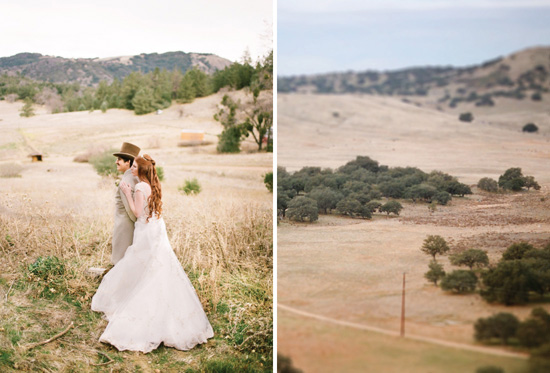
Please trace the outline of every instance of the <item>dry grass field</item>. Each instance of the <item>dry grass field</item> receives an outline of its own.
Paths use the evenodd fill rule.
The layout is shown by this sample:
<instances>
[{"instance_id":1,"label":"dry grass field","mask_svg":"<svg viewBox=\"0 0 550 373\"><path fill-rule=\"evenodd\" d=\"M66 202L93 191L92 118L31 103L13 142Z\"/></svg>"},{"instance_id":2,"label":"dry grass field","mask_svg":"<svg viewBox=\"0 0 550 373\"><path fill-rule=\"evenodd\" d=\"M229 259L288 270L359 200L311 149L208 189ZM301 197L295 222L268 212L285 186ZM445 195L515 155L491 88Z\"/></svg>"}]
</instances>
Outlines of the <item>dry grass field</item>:
<instances>
[{"instance_id":1,"label":"dry grass field","mask_svg":"<svg viewBox=\"0 0 550 373\"><path fill-rule=\"evenodd\" d=\"M533 175L542 186L542 190L511 194L487 194L474 188L474 195L455 199L447 206L439 206L432 215L425 204L406 203L399 218L376 215L370 220L321 215L319 221L312 224L281 222L278 227L278 303L324 317L400 332L402 275L405 271L407 280L406 334L439 339L474 346L473 324L480 317L486 317L501 311L511 312L524 319L534 305L509 307L487 304L478 294L454 295L445 293L424 278L430 258L420 251L424 239L431 234L441 235L449 242L452 250L475 248L486 250L494 264L507 246L518 241L528 241L540 247L550 241L550 111L519 111L512 113L474 112L475 120L470 123L460 122L457 115L400 102L397 98L343 95L278 95L278 165L294 171L306 166L337 168L359 155L364 155L391 167L412 166L427 172L438 170L457 176L460 182L474 186L481 177L497 178L509 167L521 167L524 174ZM526 367L526 360L471 352L338 326L294 314L280 308L278 312L278 351L292 358L294 365L306 372L336 371L439 372L472 372L483 364L505 367L506 372L519 372ZM523 134L520 127L533 120L540 127L539 134ZM446 256L440 261L448 272L452 268Z\"/></svg>"},{"instance_id":2,"label":"dry grass field","mask_svg":"<svg viewBox=\"0 0 550 373\"><path fill-rule=\"evenodd\" d=\"M141 116L122 110L48 114L45 109L35 108L36 116L24 119L19 116L20 103L0 102L0 170L14 169L18 177L0 177L0 371L139 371L146 372L215 371L222 369L241 371L271 371L272 362L273 196L262 183L264 174L272 170L272 153L257 153L254 141L244 141L241 154L221 155L216 153L217 136L223 127L212 118L223 94L217 94L183 105L174 104L160 115L152 114ZM163 212L172 246L194 285L215 331L215 337L206 344L187 352L162 347L147 355L131 352L119 352L113 347L99 343L98 339L106 325L100 314L90 311L90 302L100 280L87 274L89 267L109 267L115 185L114 178L98 176L91 164L72 162L75 157L86 153L120 147L123 141L132 142L151 155L164 170L163 195ZM62 276L41 278L30 273L29 267L38 257L58 257L65 268ZM178 147L181 129L204 130L208 146ZM188 196L177 190L186 179L198 179L202 189L201 194ZM75 326L61 337L38 347L29 348L32 343L44 341L66 328L72 321ZM34 149L44 155L43 162L31 162L28 156ZM245 99L243 92L230 92L236 98Z\"/></svg>"}]
</instances>

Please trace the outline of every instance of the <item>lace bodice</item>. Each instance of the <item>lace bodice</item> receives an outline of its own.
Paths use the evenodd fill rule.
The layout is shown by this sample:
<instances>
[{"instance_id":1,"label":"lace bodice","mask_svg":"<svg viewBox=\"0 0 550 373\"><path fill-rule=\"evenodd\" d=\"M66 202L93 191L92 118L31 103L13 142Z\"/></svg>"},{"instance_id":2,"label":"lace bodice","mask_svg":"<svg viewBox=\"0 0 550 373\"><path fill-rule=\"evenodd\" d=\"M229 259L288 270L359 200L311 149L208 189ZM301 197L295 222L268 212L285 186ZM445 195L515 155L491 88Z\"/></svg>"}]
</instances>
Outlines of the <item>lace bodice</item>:
<instances>
[{"instance_id":1,"label":"lace bodice","mask_svg":"<svg viewBox=\"0 0 550 373\"><path fill-rule=\"evenodd\" d=\"M135 185L134 193L138 191L138 190L142 192L145 198L144 199L144 204L143 209L141 213L139 213L139 218L137 218L141 221L145 221L148 215L149 215L148 200L151 194L151 187L145 182L140 182Z\"/></svg>"}]
</instances>

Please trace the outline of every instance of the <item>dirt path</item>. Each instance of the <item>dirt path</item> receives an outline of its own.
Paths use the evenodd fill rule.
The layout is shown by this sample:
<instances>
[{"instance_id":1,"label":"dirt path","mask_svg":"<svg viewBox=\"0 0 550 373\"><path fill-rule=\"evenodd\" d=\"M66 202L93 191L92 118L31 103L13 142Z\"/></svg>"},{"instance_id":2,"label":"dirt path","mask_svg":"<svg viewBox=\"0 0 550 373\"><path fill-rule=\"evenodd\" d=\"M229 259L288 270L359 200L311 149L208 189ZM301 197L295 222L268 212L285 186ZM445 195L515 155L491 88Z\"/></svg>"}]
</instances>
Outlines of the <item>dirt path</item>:
<instances>
[{"instance_id":1,"label":"dirt path","mask_svg":"<svg viewBox=\"0 0 550 373\"><path fill-rule=\"evenodd\" d=\"M416 335L406 334L405 338L418 341L454 348L493 355L523 359L528 359L529 355L528 354L513 352L487 347L467 345L467 344L451 342L439 339ZM396 337L401 336L397 332L380 328L336 319L304 311L278 303L277 307L284 310L298 315L323 321L356 329L370 331Z\"/></svg>"}]
</instances>

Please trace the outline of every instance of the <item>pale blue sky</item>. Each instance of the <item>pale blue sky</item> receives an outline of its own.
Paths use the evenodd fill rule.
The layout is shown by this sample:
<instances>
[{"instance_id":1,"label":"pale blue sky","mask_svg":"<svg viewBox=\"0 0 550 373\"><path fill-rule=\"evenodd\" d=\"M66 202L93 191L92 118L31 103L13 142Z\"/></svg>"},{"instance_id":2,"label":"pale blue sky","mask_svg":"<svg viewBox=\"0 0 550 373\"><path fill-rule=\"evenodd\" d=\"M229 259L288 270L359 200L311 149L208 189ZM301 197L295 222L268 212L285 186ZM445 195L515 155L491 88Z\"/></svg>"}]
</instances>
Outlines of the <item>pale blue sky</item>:
<instances>
[{"instance_id":1,"label":"pale blue sky","mask_svg":"<svg viewBox=\"0 0 550 373\"><path fill-rule=\"evenodd\" d=\"M207 53L213 53L233 61L240 60L247 48L253 59L265 55L272 48L273 0L210 0L198 1L164 0L0 0L0 34L2 38L0 45L0 58L23 52L31 52L72 58L110 57L145 53L177 51Z\"/></svg>"},{"instance_id":2,"label":"pale blue sky","mask_svg":"<svg viewBox=\"0 0 550 373\"><path fill-rule=\"evenodd\" d=\"M550 46L550 0L463 0L459 1L429 0L278 0L278 44L278 75L282 76L339 71L388 70L417 66L464 66L476 64L534 46Z\"/></svg>"}]
</instances>

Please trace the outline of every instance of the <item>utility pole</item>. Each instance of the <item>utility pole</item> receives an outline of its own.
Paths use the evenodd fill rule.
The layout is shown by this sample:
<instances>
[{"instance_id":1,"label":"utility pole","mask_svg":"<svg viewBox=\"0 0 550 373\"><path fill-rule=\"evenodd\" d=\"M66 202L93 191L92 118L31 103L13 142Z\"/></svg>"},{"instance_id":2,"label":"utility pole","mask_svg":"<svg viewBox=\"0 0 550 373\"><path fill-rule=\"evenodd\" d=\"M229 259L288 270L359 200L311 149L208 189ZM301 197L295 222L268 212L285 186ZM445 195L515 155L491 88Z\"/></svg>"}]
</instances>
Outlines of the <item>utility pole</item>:
<instances>
[{"instance_id":1,"label":"utility pole","mask_svg":"<svg viewBox=\"0 0 550 373\"><path fill-rule=\"evenodd\" d=\"M405 277L406 273L404 271L403 276L403 281L402 300L401 319L401 328L400 333L401 337L404 337L405 333Z\"/></svg>"}]
</instances>

